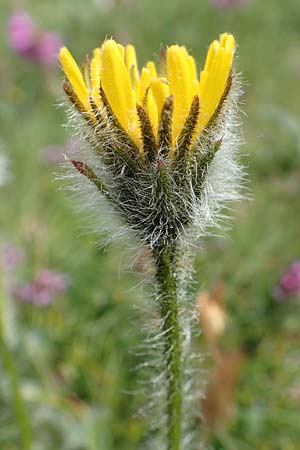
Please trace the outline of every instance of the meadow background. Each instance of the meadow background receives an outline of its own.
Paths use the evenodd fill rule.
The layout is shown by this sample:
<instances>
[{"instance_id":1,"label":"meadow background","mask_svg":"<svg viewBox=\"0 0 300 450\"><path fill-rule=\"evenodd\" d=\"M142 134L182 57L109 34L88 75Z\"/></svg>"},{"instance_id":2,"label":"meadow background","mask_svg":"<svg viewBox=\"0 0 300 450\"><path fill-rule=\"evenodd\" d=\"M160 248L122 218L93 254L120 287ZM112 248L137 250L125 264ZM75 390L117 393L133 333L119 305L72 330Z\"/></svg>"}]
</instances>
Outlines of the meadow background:
<instances>
[{"instance_id":1,"label":"meadow background","mask_svg":"<svg viewBox=\"0 0 300 450\"><path fill-rule=\"evenodd\" d=\"M202 335L195 344L205 356L205 372L198 375L207 379L208 400L203 407L207 425L200 424L207 447L212 450L298 450L300 445L300 298L287 292L280 301L274 294L283 274L300 255L300 126L300 2L293 0L248 0L245 5L221 8L207 0L86 0L34 0L22 1L0 0L0 146L8 161L9 178L0 191L1 252L1 316L6 342L17 370L33 436L32 450L135 450L142 441L146 423L134 413L144 403L139 395L127 394L138 390L139 372L131 370L140 362L133 350L141 340L142 307L148 296L139 285L140 277L128 270L125 248L117 245L103 249L94 245L99 237L90 232L82 233L83 221L54 178L54 173L60 170L57 163L69 142L69 132L64 126L65 112L55 106L61 99L61 74L58 67L49 68L25 59L8 46L6 21L17 10L27 11L40 28L57 33L79 62L107 36L113 36L123 43L134 43L141 63L157 55L161 46L176 42L186 45L201 66L209 43L225 30L234 33L239 44L237 66L245 81L241 118L244 134L243 156L249 176L248 186L253 199L236 205L226 239L219 236L207 238L196 261L196 281L193 294L204 290L216 307L216 315L226 322L226 328L218 339ZM0 360L0 449L21 450L7 369ZM138 273L143 270L142 260L135 268Z\"/></svg>"}]
</instances>

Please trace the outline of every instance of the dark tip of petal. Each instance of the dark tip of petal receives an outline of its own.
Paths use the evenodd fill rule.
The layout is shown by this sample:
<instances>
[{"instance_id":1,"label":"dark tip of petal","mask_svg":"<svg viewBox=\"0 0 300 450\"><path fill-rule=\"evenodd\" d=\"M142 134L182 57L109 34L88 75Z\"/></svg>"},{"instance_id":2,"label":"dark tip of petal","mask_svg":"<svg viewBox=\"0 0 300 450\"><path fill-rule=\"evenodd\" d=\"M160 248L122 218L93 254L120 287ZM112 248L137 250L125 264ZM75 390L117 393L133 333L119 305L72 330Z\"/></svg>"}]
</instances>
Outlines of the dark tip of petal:
<instances>
[{"instance_id":1,"label":"dark tip of petal","mask_svg":"<svg viewBox=\"0 0 300 450\"><path fill-rule=\"evenodd\" d=\"M78 172L79 172L84 175L86 175L86 173L85 164L83 162L75 160L71 160L71 162Z\"/></svg>"},{"instance_id":2,"label":"dark tip of petal","mask_svg":"<svg viewBox=\"0 0 300 450\"><path fill-rule=\"evenodd\" d=\"M160 159L158 159L157 162L157 168L160 170L164 168L165 167L165 163L164 160Z\"/></svg>"},{"instance_id":3,"label":"dark tip of petal","mask_svg":"<svg viewBox=\"0 0 300 450\"><path fill-rule=\"evenodd\" d=\"M109 198L108 190L106 188L104 184L100 178L96 174L88 165L80 161L76 160L71 160L71 162L78 172L87 177L91 182L95 184L99 191L103 193L105 196Z\"/></svg>"}]
</instances>

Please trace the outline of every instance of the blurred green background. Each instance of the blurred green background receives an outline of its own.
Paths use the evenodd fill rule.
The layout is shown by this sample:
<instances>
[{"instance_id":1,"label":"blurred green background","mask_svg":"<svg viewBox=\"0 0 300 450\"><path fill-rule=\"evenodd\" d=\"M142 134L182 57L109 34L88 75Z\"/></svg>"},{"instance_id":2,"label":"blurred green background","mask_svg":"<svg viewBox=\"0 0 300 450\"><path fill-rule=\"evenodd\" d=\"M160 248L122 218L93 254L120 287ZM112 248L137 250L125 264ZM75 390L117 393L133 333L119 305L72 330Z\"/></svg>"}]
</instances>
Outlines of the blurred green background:
<instances>
[{"instance_id":1,"label":"blurred green background","mask_svg":"<svg viewBox=\"0 0 300 450\"><path fill-rule=\"evenodd\" d=\"M52 147L64 148L70 137L69 131L62 126L65 122L64 111L56 107L62 96L60 84L62 76L58 68L46 68L23 58L10 48L7 41L7 20L15 10L25 10L42 29L57 32L79 62L86 53L99 45L106 36L113 36L123 43L134 43L141 63L158 54L161 46L176 42L185 45L202 66L209 43L225 30L234 33L239 44L237 66L245 82L241 117L245 143L241 150L249 177L248 183L253 199L236 204L227 238L208 237L196 261L196 291L203 288L212 293L217 286L222 286L222 310L228 323L220 343L214 344L214 354L222 355L224 364L216 391L226 390L225 401L229 414L221 408L211 427L201 425L208 449L220 450L298 450L300 446L300 365L299 302L292 296L280 302L273 299L272 292L282 272L300 256L300 176L300 88L300 2L293 0L250 0L243 6L221 8L207 0L86 0L35 0L21 1L1 0L0 15L1 38L0 43L0 150L8 157L9 179L0 192L1 244L4 250L12 246L23 253L22 261L8 269L2 263L2 319L26 404L33 436L33 450L135 450L142 441L147 424L134 414L143 402L139 395L128 395L139 388L139 372L132 370L140 360L131 351L141 340L142 309L132 308L148 300L139 284L139 278L126 268L127 257L123 249L117 245L103 249L96 247L98 237L89 232L81 233L83 221L53 175L61 169L47 156ZM18 299L16 291L32 281L43 268L63 274L68 280L68 287L45 307ZM6 450L21 449L7 370L0 362L0 448ZM202 336L196 344L205 355L206 376L209 381L219 359L210 356L207 342ZM237 354L240 364L225 363Z\"/></svg>"}]
</instances>

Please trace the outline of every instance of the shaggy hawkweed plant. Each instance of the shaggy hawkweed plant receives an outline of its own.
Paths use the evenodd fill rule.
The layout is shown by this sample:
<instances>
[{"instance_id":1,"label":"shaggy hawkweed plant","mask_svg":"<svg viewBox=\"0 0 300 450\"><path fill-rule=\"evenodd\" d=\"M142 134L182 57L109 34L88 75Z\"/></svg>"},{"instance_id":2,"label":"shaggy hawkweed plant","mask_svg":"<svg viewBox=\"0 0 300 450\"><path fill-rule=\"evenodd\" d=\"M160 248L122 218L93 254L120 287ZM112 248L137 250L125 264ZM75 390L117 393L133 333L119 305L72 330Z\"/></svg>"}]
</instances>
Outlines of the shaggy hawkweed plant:
<instances>
[{"instance_id":1,"label":"shaggy hawkweed plant","mask_svg":"<svg viewBox=\"0 0 300 450\"><path fill-rule=\"evenodd\" d=\"M199 448L200 442L195 432L199 427L196 419L199 406L198 377L191 348L191 324L195 321L196 313L186 295L186 285L191 273L190 255L196 243L218 219L225 203L238 199L238 188L241 177L235 156L238 141L236 116L240 82L232 69L236 44L233 35L224 33L210 45L204 68L198 77L195 61L184 46L171 45L160 62L160 72L151 60L139 72L134 46L123 47L112 39L105 40L101 47L95 49L91 59L86 56L82 72L67 49L63 47L60 52L60 62L66 77L63 88L72 105L70 112L71 123L86 142L79 156L69 158L74 168L73 177L88 189L88 202L93 211L100 205L107 205L102 216L112 213L120 225L120 229L129 231L142 248L147 249L152 264L156 289L156 309L160 318L156 326L156 335L148 337L146 345L153 345L155 360L147 360L145 366L153 368L151 398L156 406L149 448L175 450Z\"/></svg>"}]
</instances>

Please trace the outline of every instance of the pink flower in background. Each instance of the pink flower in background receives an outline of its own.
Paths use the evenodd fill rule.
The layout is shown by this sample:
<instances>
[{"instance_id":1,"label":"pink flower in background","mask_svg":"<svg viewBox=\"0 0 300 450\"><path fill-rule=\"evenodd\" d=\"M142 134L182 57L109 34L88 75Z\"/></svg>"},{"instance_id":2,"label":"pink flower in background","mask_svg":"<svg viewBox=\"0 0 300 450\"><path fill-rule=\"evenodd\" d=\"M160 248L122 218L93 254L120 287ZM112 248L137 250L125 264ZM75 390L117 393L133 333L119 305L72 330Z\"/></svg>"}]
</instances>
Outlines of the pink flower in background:
<instances>
[{"instance_id":1,"label":"pink flower in background","mask_svg":"<svg viewBox=\"0 0 300 450\"><path fill-rule=\"evenodd\" d=\"M52 32L42 33L37 42L36 49L36 58L39 63L43 65L52 67L57 65L59 49L63 46L62 42L59 36L55 33Z\"/></svg>"},{"instance_id":2,"label":"pink flower in background","mask_svg":"<svg viewBox=\"0 0 300 450\"><path fill-rule=\"evenodd\" d=\"M246 0L212 0L212 5L219 9L225 9L229 8L240 7L244 6L249 2Z\"/></svg>"},{"instance_id":3,"label":"pink flower in background","mask_svg":"<svg viewBox=\"0 0 300 450\"><path fill-rule=\"evenodd\" d=\"M2 263L5 270L10 271L23 262L24 258L24 253L22 249L18 247L8 244L4 244L2 248Z\"/></svg>"},{"instance_id":4,"label":"pink flower in background","mask_svg":"<svg viewBox=\"0 0 300 450\"><path fill-rule=\"evenodd\" d=\"M43 66L52 67L57 66L59 48L62 46L62 42L60 38L56 33L50 32L46 32L39 30L31 17L25 12L16 12L8 18L7 37L9 45L16 53L25 58L35 62Z\"/></svg>"},{"instance_id":5,"label":"pink flower in background","mask_svg":"<svg viewBox=\"0 0 300 450\"><path fill-rule=\"evenodd\" d=\"M68 286L68 280L66 276L62 274L49 269L44 269L39 271L33 281L29 283L23 285L18 289L16 293L16 297L23 302L32 303L37 306L42 307L48 306L54 302L57 296L58 296L64 292Z\"/></svg>"},{"instance_id":6,"label":"pink flower in background","mask_svg":"<svg viewBox=\"0 0 300 450\"><path fill-rule=\"evenodd\" d=\"M15 269L24 262L25 257L22 248L15 246L11 245L11 244L7 242L2 244L1 244L0 248L1 260L0 268L3 272L3 289L6 290L10 294L14 289L16 284L15 279Z\"/></svg>"},{"instance_id":7,"label":"pink flower in background","mask_svg":"<svg viewBox=\"0 0 300 450\"><path fill-rule=\"evenodd\" d=\"M296 296L300 296L300 261L296 261L291 264L289 268L282 274L278 284L273 290L273 296L276 300L281 301L288 299L290 297Z\"/></svg>"},{"instance_id":8,"label":"pink flower in background","mask_svg":"<svg viewBox=\"0 0 300 450\"><path fill-rule=\"evenodd\" d=\"M10 47L23 57L34 58L34 48L35 44L36 28L31 17L27 13L23 12L17 12L10 16L8 21L7 34L8 40Z\"/></svg>"},{"instance_id":9,"label":"pink flower in background","mask_svg":"<svg viewBox=\"0 0 300 450\"><path fill-rule=\"evenodd\" d=\"M35 288L34 283L29 283L22 285L16 292L16 296L20 301L31 303L35 295Z\"/></svg>"},{"instance_id":10,"label":"pink flower in background","mask_svg":"<svg viewBox=\"0 0 300 450\"><path fill-rule=\"evenodd\" d=\"M62 293L64 292L68 285L67 279L65 275L62 275L62 274L49 269L43 269L38 272L36 279L36 283L40 286L51 290L57 294Z\"/></svg>"}]
</instances>

